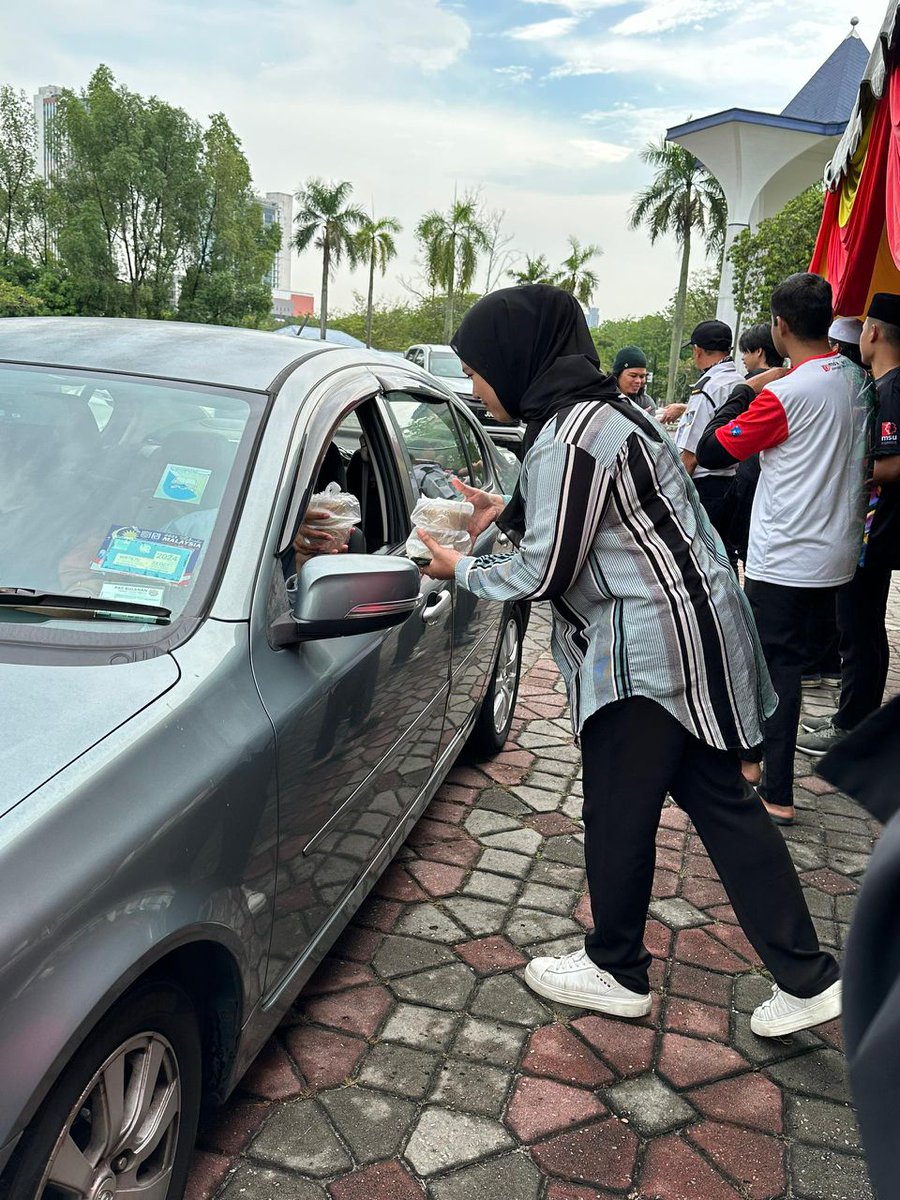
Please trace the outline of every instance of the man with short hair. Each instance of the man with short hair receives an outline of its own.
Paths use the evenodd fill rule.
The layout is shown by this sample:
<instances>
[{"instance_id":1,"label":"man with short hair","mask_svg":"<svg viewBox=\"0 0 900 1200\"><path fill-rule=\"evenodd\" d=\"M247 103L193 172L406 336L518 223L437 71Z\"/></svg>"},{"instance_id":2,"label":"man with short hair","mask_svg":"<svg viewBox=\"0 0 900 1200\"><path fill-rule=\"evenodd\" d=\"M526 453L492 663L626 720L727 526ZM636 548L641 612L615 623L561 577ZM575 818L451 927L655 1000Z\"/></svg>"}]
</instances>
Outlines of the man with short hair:
<instances>
[{"instance_id":1,"label":"man with short hair","mask_svg":"<svg viewBox=\"0 0 900 1200\"><path fill-rule=\"evenodd\" d=\"M686 469L692 477L699 496L715 528L725 537L724 502L735 476L737 465L733 462L718 470L699 465L696 455L696 448L709 422L728 399L735 386L744 382L731 356L733 337L731 328L723 322L711 319L696 326L687 345L691 348L694 364L702 374L691 390L688 405L676 430L675 441Z\"/></svg>"},{"instance_id":2,"label":"man with short hair","mask_svg":"<svg viewBox=\"0 0 900 1200\"><path fill-rule=\"evenodd\" d=\"M790 276L772 292L773 338L777 351L792 362L791 370L775 369L755 377L733 394L732 400L702 438L697 451L700 463L712 468L737 463L761 451L761 474L754 503L746 569L746 587L779 705L765 727L765 781L761 795L772 819L781 824L793 823L793 768L801 701L801 674L810 657L811 631L824 624L838 588L852 579L862 540L865 506L866 427L871 406L871 386L862 369L830 348L827 334L832 320L832 291L829 282L807 272Z\"/></svg>"},{"instance_id":3,"label":"man with short hair","mask_svg":"<svg viewBox=\"0 0 900 1200\"><path fill-rule=\"evenodd\" d=\"M873 297L860 338L862 362L870 368L875 381L877 404L873 441L873 459L865 542L853 580L838 594L837 613L842 663L842 686L839 708L833 718L803 720L805 732L798 737L798 747L816 757L824 754L882 704L889 662L889 647L885 624L892 571L900 567L900 376L900 295L880 292Z\"/></svg>"}]
</instances>

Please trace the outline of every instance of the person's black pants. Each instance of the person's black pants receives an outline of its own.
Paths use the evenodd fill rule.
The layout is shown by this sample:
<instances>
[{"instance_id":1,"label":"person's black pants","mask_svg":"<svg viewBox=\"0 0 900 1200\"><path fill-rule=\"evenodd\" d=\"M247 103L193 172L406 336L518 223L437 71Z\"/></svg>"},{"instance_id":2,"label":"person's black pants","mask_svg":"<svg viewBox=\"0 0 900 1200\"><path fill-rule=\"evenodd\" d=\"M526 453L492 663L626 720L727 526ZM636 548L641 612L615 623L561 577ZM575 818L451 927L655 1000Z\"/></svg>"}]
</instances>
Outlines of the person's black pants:
<instances>
[{"instance_id":1,"label":"person's black pants","mask_svg":"<svg viewBox=\"0 0 900 1200\"><path fill-rule=\"evenodd\" d=\"M732 560L736 562L737 550L730 540L731 509L726 499L734 484L734 476L703 476L693 480L699 497L714 529L719 533Z\"/></svg>"},{"instance_id":2,"label":"person's black pants","mask_svg":"<svg viewBox=\"0 0 900 1200\"><path fill-rule=\"evenodd\" d=\"M837 608L842 666L842 684L840 702L834 722L838 728L849 731L881 706L889 664L890 650L885 624L891 577L891 569L875 566L858 567L854 578L838 592Z\"/></svg>"},{"instance_id":3,"label":"person's black pants","mask_svg":"<svg viewBox=\"0 0 900 1200\"><path fill-rule=\"evenodd\" d=\"M636 696L604 707L585 723L581 736L584 776L585 855L594 929L584 940L590 960L632 991L647 994L650 957L642 943L655 866L655 837L666 792L688 814L707 850L747 937L781 988L795 996L810 997L830 986L840 975L834 958L821 951L793 864L782 838L759 801L744 788L737 754L713 748L695 738L656 702Z\"/></svg>"},{"instance_id":4,"label":"person's black pants","mask_svg":"<svg viewBox=\"0 0 900 1200\"><path fill-rule=\"evenodd\" d=\"M793 776L797 731L801 708L801 676L814 655L813 648L818 631L827 626L835 607L836 589L790 587L747 578L745 582L745 591L752 609L772 683L778 697L778 706L765 725L764 751L766 800L780 806L793 806Z\"/></svg>"}]
</instances>

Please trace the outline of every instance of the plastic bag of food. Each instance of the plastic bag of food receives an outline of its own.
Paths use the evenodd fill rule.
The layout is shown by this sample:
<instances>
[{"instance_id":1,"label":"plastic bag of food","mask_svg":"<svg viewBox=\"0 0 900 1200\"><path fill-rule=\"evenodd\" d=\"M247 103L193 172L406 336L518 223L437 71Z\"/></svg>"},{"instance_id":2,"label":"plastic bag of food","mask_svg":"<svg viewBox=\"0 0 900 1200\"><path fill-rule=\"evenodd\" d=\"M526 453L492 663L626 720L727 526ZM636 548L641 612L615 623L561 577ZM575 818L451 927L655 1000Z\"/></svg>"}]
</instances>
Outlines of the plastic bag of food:
<instances>
[{"instance_id":1,"label":"plastic bag of food","mask_svg":"<svg viewBox=\"0 0 900 1200\"><path fill-rule=\"evenodd\" d=\"M464 554L468 553L473 544L466 528L475 509L468 501L423 497L417 501L411 516L413 531L407 540L406 549L409 558L422 567L431 561L431 553L418 537L416 531L420 528L427 532L440 544Z\"/></svg>"},{"instance_id":2,"label":"plastic bag of food","mask_svg":"<svg viewBox=\"0 0 900 1200\"><path fill-rule=\"evenodd\" d=\"M312 494L303 524L319 532L327 534L337 549L347 544L351 531L361 520L361 511L359 502L356 496L350 493L342 492L338 483L330 482L323 492ZM329 514L320 518L313 519L308 515L311 511Z\"/></svg>"}]
</instances>

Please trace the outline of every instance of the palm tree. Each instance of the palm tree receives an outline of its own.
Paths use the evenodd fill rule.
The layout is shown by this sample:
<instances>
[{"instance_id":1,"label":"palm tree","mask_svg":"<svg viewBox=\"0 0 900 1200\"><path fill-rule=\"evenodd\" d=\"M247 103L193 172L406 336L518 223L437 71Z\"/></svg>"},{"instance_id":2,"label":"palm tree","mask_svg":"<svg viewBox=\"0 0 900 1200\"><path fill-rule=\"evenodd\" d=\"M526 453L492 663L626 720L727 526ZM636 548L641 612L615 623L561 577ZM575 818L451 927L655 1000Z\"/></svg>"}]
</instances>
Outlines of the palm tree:
<instances>
[{"instance_id":1,"label":"palm tree","mask_svg":"<svg viewBox=\"0 0 900 1200\"><path fill-rule=\"evenodd\" d=\"M577 238L570 235L568 239L570 247L570 254L563 262L555 281L562 289L571 293L584 305L588 305L599 281L596 273L588 269L587 264L593 259L602 255L603 251L599 245L591 244L582 247Z\"/></svg>"},{"instance_id":2,"label":"palm tree","mask_svg":"<svg viewBox=\"0 0 900 1200\"><path fill-rule=\"evenodd\" d=\"M401 227L398 221L392 218L377 218L367 219L354 237L354 249L357 262L368 262L369 271L366 324L366 345L371 348L372 340L372 328L374 283L376 268L380 269L381 275L385 274L388 262L397 257L397 250L393 235L401 233Z\"/></svg>"},{"instance_id":3,"label":"palm tree","mask_svg":"<svg viewBox=\"0 0 900 1200\"><path fill-rule=\"evenodd\" d=\"M524 267L518 270L509 271L509 277L518 285L535 284L556 284L559 278L558 274L552 271L544 254L533 257L526 255Z\"/></svg>"},{"instance_id":4,"label":"palm tree","mask_svg":"<svg viewBox=\"0 0 900 1200\"><path fill-rule=\"evenodd\" d=\"M656 143L650 143L641 152L641 160L657 169L653 181L635 196L630 216L630 227L634 229L646 224L652 245L662 234L673 233L682 250L679 282L674 309L667 382L666 403L672 402L684 328L684 313L688 284L692 233L696 231L704 241L707 250L720 250L724 242L728 207L719 183L695 157L682 146L661 139Z\"/></svg>"},{"instance_id":5,"label":"palm tree","mask_svg":"<svg viewBox=\"0 0 900 1200\"><path fill-rule=\"evenodd\" d=\"M453 328L454 301L457 290L464 292L470 288L476 270L479 253L489 250L490 241L488 233L480 217L477 199L468 195L462 200L455 199L448 213L431 210L421 218L415 234L424 248L428 278L431 285L445 289L447 300L445 311L444 340L449 343Z\"/></svg>"},{"instance_id":6,"label":"palm tree","mask_svg":"<svg viewBox=\"0 0 900 1200\"><path fill-rule=\"evenodd\" d=\"M305 251L311 243L322 252L323 260L321 294L320 337L325 340L328 309L328 284L334 269L346 254L352 265L356 265L357 257L354 234L368 219L362 207L348 203L353 187L349 181L334 183L312 177L296 195L299 207L295 220L296 229L292 243L299 253Z\"/></svg>"}]
</instances>

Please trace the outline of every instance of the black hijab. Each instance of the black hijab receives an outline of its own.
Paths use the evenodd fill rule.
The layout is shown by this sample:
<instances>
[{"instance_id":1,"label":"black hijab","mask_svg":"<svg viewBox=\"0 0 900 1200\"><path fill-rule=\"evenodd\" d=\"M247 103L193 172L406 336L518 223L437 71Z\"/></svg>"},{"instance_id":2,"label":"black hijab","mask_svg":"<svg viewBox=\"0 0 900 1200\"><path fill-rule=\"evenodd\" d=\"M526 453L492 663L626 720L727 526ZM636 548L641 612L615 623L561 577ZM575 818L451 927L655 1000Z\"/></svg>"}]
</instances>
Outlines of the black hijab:
<instances>
[{"instance_id":1,"label":"black hijab","mask_svg":"<svg viewBox=\"0 0 900 1200\"><path fill-rule=\"evenodd\" d=\"M552 286L536 284L498 290L483 297L467 312L450 344L462 361L489 382L508 415L526 422L523 450L527 453L546 424L578 404L591 401L611 405L659 442L662 436L647 419L620 395L615 378L601 372L598 356L580 305L571 294ZM505 531L520 537L525 531L524 504L518 484L512 498L496 523Z\"/></svg>"}]
</instances>

